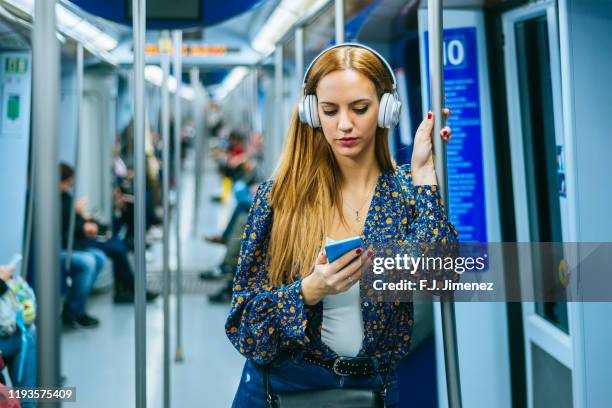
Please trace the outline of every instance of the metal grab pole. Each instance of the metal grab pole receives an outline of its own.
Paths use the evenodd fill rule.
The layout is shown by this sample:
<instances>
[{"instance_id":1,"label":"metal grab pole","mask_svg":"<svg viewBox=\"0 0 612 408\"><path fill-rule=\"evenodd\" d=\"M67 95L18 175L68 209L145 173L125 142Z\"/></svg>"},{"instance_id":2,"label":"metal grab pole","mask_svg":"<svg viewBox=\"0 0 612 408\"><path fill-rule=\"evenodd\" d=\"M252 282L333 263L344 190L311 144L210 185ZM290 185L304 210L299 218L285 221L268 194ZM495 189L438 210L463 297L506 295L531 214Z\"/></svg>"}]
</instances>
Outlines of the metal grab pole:
<instances>
[{"instance_id":1,"label":"metal grab pole","mask_svg":"<svg viewBox=\"0 0 612 408\"><path fill-rule=\"evenodd\" d=\"M190 82L195 92L194 103L194 110L195 146L195 186L194 209L194 217L193 234L197 236L199 220L199 212L201 189L202 155L202 141L203 137L202 108L201 103L202 99L199 81L199 69L196 67L192 67L190 73Z\"/></svg>"},{"instance_id":2,"label":"metal grab pole","mask_svg":"<svg viewBox=\"0 0 612 408\"><path fill-rule=\"evenodd\" d=\"M283 95L283 48L282 44L277 44L275 49L274 56L274 104L280 112L284 112ZM272 160L273 163L277 161L280 156L283 143L284 131L284 122L283 115L275 115L275 127L274 138L275 136Z\"/></svg>"},{"instance_id":3,"label":"metal grab pole","mask_svg":"<svg viewBox=\"0 0 612 408\"><path fill-rule=\"evenodd\" d=\"M431 110L434 114L435 119L433 138L435 165L438 187L448 215L449 210L447 176L446 149L445 143L440 136L440 132L444 124L443 110L444 92L443 49L443 23L442 0L428 0L429 62L430 94ZM458 408L462 407L456 334L454 302L452 299L441 299L442 329L447 386L449 408Z\"/></svg>"},{"instance_id":4,"label":"metal grab pole","mask_svg":"<svg viewBox=\"0 0 612 408\"><path fill-rule=\"evenodd\" d=\"M258 98L259 100L258 90L259 88L258 83L259 67L254 67L252 71L252 97L251 120L252 128L255 132L260 133L262 132L261 125L261 120L258 116Z\"/></svg>"},{"instance_id":5,"label":"metal grab pole","mask_svg":"<svg viewBox=\"0 0 612 408\"><path fill-rule=\"evenodd\" d=\"M39 341L37 343L38 387L58 387L61 357L59 324L60 272L59 246L60 228L58 214L60 214L58 120L60 60L58 40L56 36L55 0L35 1L35 16L33 24L33 125L34 178L35 194L34 222L36 242L35 265L36 290L38 305L37 328ZM53 402L51 407L59 407L59 403Z\"/></svg>"},{"instance_id":6,"label":"metal grab pole","mask_svg":"<svg viewBox=\"0 0 612 408\"><path fill-rule=\"evenodd\" d=\"M173 30L173 63L174 75L177 80L177 85L174 97L174 166L175 188L175 223L176 247L176 338L175 361L179 362L183 360L182 339L182 281L181 246L180 230L181 210L181 134L182 130L181 105L182 69L182 32L179 30Z\"/></svg>"},{"instance_id":7,"label":"metal grab pole","mask_svg":"<svg viewBox=\"0 0 612 408\"><path fill-rule=\"evenodd\" d=\"M74 231L76 220L76 209L75 205L77 197L76 195L77 189L76 190L79 164L80 150L81 125L83 94L84 68L84 49L82 43L78 42L76 50L76 63L77 83L76 87L77 99L76 131L75 150L74 170L72 194L72 201L70 211L70 217L68 231L68 240L66 248L66 258L65 265L66 271L70 271L71 265L71 259L74 243Z\"/></svg>"},{"instance_id":8,"label":"metal grab pole","mask_svg":"<svg viewBox=\"0 0 612 408\"><path fill-rule=\"evenodd\" d=\"M169 56L170 48L170 39L167 31L164 31L160 40L161 46L161 63L163 75L163 80L161 88L161 116L162 140L163 146L162 150L163 176L162 180L163 196L163 334L163 369L164 373L163 384L163 398L164 408L170 408L170 323L169 319L170 311L169 307L170 285L169 253L170 237L169 189L170 153L169 93L168 84L170 65Z\"/></svg>"},{"instance_id":9,"label":"metal grab pole","mask_svg":"<svg viewBox=\"0 0 612 408\"><path fill-rule=\"evenodd\" d=\"M336 44L340 44L345 42L345 31L344 8L344 0L334 0L335 10L335 34Z\"/></svg>"},{"instance_id":10,"label":"metal grab pole","mask_svg":"<svg viewBox=\"0 0 612 408\"><path fill-rule=\"evenodd\" d=\"M134 153L135 195L134 205L135 217L135 244L134 248L135 266L135 389L136 408L146 408L146 298L145 229L145 218L146 214L145 203L146 188L145 167L145 124L144 87L144 46L146 26L146 0L133 0L133 52L134 60L133 69L134 91Z\"/></svg>"},{"instance_id":11,"label":"metal grab pole","mask_svg":"<svg viewBox=\"0 0 612 408\"><path fill-rule=\"evenodd\" d=\"M35 161L32 160L30 172L31 174L29 181L29 192L27 197L26 218L24 244L23 255L22 272L21 276L27 281L29 281L30 259L30 255L32 248L31 244L33 232L32 230L33 226L33 212L34 190L33 175L35 172ZM35 150L33 145L31 155L35 158Z\"/></svg>"},{"instance_id":12,"label":"metal grab pole","mask_svg":"<svg viewBox=\"0 0 612 408\"><path fill-rule=\"evenodd\" d=\"M296 87L297 92L300 93L301 91L304 72L304 31L303 27L298 27L295 31L295 73L297 86Z\"/></svg>"}]
</instances>

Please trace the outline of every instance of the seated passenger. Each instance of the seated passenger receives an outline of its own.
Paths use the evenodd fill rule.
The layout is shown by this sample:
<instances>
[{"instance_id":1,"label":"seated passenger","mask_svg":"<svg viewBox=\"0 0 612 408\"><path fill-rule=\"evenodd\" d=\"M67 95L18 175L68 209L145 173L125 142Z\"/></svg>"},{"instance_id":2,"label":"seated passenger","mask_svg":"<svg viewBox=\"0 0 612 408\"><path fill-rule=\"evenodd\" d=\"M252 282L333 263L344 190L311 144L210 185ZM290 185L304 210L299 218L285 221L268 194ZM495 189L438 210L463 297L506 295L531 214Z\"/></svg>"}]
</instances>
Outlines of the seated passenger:
<instances>
[{"instance_id":1,"label":"seated passenger","mask_svg":"<svg viewBox=\"0 0 612 408\"><path fill-rule=\"evenodd\" d=\"M212 270L201 272L199 276L201 280L215 279L224 277L228 278L226 284L216 293L208 297L211 302L220 302L225 303L231 301L232 287L232 281L238 260L242 241L242 236L248 217L249 210L257 187L257 178L252 176L248 183L243 180L236 181L234 192L237 203L231 218L223 234L222 239L227 248L224 258L219 267Z\"/></svg>"},{"instance_id":2,"label":"seated passenger","mask_svg":"<svg viewBox=\"0 0 612 408\"><path fill-rule=\"evenodd\" d=\"M90 248L85 251L80 251L76 250L72 252L70 270L66 270L66 265L67 251L61 250L61 257L62 283L69 275L72 281L65 299L62 312L62 322L65 328L74 328L78 326L86 328L93 328L99 326L99 319L90 315L86 311L86 307L89 294L99 274L104 267L106 261L106 257L102 251L94 248ZM67 224L66 217L62 213L62 225ZM64 247L66 242L63 238Z\"/></svg>"},{"instance_id":3,"label":"seated passenger","mask_svg":"<svg viewBox=\"0 0 612 408\"><path fill-rule=\"evenodd\" d=\"M0 265L0 353L8 368L13 387L36 387L36 329L33 323L34 312L30 311L25 315L17 296L12 288L16 286L28 285L21 279L15 281L13 274L15 270L15 266ZM22 401L21 408L34 408L36 403ZM28 286L29 294L34 294Z\"/></svg>"},{"instance_id":4,"label":"seated passenger","mask_svg":"<svg viewBox=\"0 0 612 408\"><path fill-rule=\"evenodd\" d=\"M87 328L97 327L99 323L98 319L86 313L86 306L89 294L98 276L106 262L106 257L102 251L92 248L85 251L73 250L70 262L70 270L66 270L67 251L70 222L70 202L65 200L62 195L62 203L61 226L62 238L61 242L62 248L61 255L62 287L62 294L65 290L64 283L69 275L71 279L71 285L66 296L62 312L62 323L67 328L74 328L78 325ZM62 179L60 185L61 192L70 191L71 187ZM75 217L75 229L82 228L80 219ZM60 177L64 176L64 171Z\"/></svg>"},{"instance_id":5,"label":"seated passenger","mask_svg":"<svg viewBox=\"0 0 612 408\"><path fill-rule=\"evenodd\" d=\"M114 207L113 228L113 233L121 233L131 252L134 248L134 236L135 226L134 217L133 172L129 170L125 162L121 156L121 148L118 141L114 149L113 158L114 187L113 188ZM157 215L155 207L153 203L151 192L147 190L146 195L146 230L148 231L152 226L159 225L162 221ZM147 175L147 184L149 179Z\"/></svg>"},{"instance_id":6,"label":"seated passenger","mask_svg":"<svg viewBox=\"0 0 612 408\"><path fill-rule=\"evenodd\" d=\"M252 198L257 185L255 178L252 177L248 182L242 179L238 180L234 184L233 188L236 205L222 235L206 236L202 237L207 241L212 243L227 244L235 228L235 224L241 215L248 214L252 202ZM243 231L239 231L239 235L241 235Z\"/></svg>"},{"instance_id":7,"label":"seated passenger","mask_svg":"<svg viewBox=\"0 0 612 408\"><path fill-rule=\"evenodd\" d=\"M86 201L78 200L76 204L76 214L74 248L81 250L97 249L101 251L113 261L114 284L115 288L114 303L132 303L134 299L134 275L128 257L128 248L125 242L116 236L109 238L99 236L100 226L86 211ZM62 213L69 213L72 200L71 192L74 181L74 171L71 166L61 163ZM147 291L146 296L147 301L153 300L160 294Z\"/></svg>"}]
</instances>

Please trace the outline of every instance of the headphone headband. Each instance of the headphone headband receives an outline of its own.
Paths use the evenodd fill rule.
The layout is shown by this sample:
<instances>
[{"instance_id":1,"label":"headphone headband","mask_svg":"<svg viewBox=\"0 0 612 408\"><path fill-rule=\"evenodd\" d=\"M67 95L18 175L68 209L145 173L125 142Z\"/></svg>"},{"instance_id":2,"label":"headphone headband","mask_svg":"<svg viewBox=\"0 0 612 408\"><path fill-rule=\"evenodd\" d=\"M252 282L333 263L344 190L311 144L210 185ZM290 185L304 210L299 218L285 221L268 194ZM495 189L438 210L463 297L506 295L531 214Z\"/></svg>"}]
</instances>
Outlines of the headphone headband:
<instances>
[{"instance_id":1,"label":"headphone headband","mask_svg":"<svg viewBox=\"0 0 612 408\"><path fill-rule=\"evenodd\" d=\"M323 54L332 49L342 47L350 47L361 48L369 51L375 55L386 67L393 83L391 92L385 92L380 98L377 122L378 126L382 128L393 128L399 122L399 118L401 107L401 103L397 94L397 82L393 71L388 62L377 52L371 48L357 43L343 43L335 45L324 50L315 57L306 70L304 76L302 86L302 91L303 95L298 105L299 118L301 122L307 124L313 128L318 128L321 124L317 110L317 98L314 93L306 94L306 80L312 67L315 63Z\"/></svg>"},{"instance_id":2,"label":"headphone headband","mask_svg":"<svg viewBox=\"0 0 612 408\"><path fill-rule=\"evenodd\" d=\"M305 72L302 85L302 89L304 90L306 86L306 80L310 70L317 60L324 54L330 50L337 48L344 47L356 47L364 49L369 51L373 53L386 67L392 79L393 85L392 83L393 91L391 92L396 93L396 84L397 82L395 77L394 72L388 62L378 52L371 48L367 46L356 43L348 42L346 43L337 44L327 48L318 54L312 61L307 68Z\"/></svg>"}]
</instances>

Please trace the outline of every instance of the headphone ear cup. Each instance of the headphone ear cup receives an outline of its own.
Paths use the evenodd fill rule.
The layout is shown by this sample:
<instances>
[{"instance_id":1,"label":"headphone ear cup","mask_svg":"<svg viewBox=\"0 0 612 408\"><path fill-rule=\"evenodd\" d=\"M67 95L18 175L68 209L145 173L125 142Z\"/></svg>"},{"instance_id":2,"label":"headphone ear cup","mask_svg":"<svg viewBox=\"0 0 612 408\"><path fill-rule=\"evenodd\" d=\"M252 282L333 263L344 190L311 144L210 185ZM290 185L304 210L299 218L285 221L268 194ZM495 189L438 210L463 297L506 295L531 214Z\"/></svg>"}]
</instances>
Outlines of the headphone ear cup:
<instances>
[{"instance_id":1,"label":"headphone ear cup","mask_svg":"<svg viewBox=\"0 0 612 408\"><path fill-rule=\"evenodd\" d=\"M399 121L399 115L401 108L401 103L394 94L389 93L385 93L381 98L379 106L378 126L382 128L392 128L396 126Z\"/></svg>"},{"instance_id":2,"label":"headphone ear cup","mask_svg":"<svg viewBox=\"0 0 612 408\"><path fill-rule=\"evenodd\" d=\"M389 128L388 123L388 113L390 106L390 100L391 94L386 93L381 96L379 105L378 122L378 126L381 128Z\"/></svg>"},{"instance_id":3,"label":"headphone ear cup","mask_svg":"<svg viewBox=\"0 0 612 408\"><path fill-rule=\"evenodd\" d=\"M300 103L298 114L299 114L300 121L314 128L320 127L320 123L318 115L317 106L317 100L316 95L312 94L308 94L303 97Z\"/></svg>"},{"instance_id":4,"label":"headphone ear cup","mask_svg":"<svg viewBox=\"0 0 612 408\"><path fill-rule=\"evenodd\" d=\"M309 107L308 109L310 116L310 126L314 128L318 128L320 127L320 123L317 106L318 104L317 98L315 94L312 94L307 96L307 102Z\"/></svg>"},{"instance_id":5,"label":"headphone ear cup","mask_svg":"<svg viewBox=\"0 0 612 408\"><path fill-rule=\"evenodd\" d=\"M393 107L391 110L392 113L390 119L390 128L394 127L399 123L400 119L401 107L402 105L397 95L393 95L392 99L393 103Z\"/></svg>"},{"instance_id":6,"label":"headphone ear cup","mask_svg":"<svg viewBox=\"0 0 612 408\"><path fill-rule=\"evenodd\" d=\"M301 123L308 124L307 116L305 107L306 103L306 96L304 96L300 98L298 105L298 115Z\"/></svg>"}]
</instances>

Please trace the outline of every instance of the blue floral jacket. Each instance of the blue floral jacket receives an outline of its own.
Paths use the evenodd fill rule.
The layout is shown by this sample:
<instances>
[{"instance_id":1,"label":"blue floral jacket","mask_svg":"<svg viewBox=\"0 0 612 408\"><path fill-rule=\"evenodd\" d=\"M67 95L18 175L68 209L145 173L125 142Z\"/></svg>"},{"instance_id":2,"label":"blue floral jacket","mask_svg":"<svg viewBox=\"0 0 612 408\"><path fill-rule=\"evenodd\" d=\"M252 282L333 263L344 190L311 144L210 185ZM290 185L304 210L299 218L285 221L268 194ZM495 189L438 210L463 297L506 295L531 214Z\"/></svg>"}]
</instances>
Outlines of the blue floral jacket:
<instances>
[{"instance_id":1,"label":"blue floral jacket","mask_svg":"<svg viewBox=\"0 0 612 408\"><path fill-rule=\"evenodd\" d=\"M273 211L269 204L272 181L266 181L259 186L246 224L234 282L231 309L225 325L227 336L239 352L256 363L265 364L277 358L305 353L312 357L329 361L339 356L321 340L321 329L323 313L322 302L310 307L304 303L301 290L301 280L285 286L275 287L269 285L266 277L267 269L266 265L268 237L271 230ZM365 223L362 238L368 244L393 240L406 240L410 242L457 242L457 232L447 218L436 186L413 186L408 165L397 167L396 176L389 169L378 178L374 194ZM391 350L396 346L394 357L401 358L408 352L413 324L413 312L412 303L401 309L398 323L392 332L384 330L399 302L374 302L361 280L361 305L364 328L362 347L358 356L375 356L382 362L389 361Z\"/></svg>"}]
</instances>

